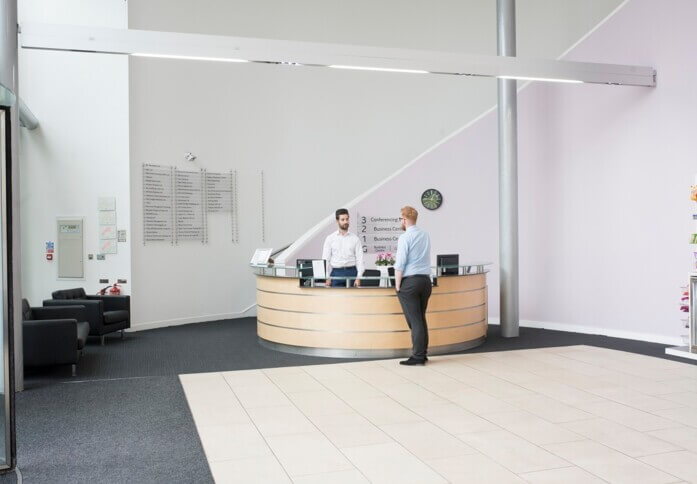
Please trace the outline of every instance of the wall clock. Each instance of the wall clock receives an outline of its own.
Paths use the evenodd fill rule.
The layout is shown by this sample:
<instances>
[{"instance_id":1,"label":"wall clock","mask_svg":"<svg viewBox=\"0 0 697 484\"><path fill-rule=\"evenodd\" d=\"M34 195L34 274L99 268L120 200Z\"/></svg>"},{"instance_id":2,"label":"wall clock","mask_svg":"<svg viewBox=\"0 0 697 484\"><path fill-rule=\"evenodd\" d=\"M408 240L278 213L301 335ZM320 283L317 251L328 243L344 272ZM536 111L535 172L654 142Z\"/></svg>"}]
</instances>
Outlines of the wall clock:
<instances>
[{"instance_id":1,"label":"wall clock","mask_svg":"<svg viewBox=\"0 0 697 484\"><path fill-rule=\"evenodd\" d=\"M436 189L428 189L422 193L421 199L422 205L426 208L430 210L435 210L439 208L443 202L443 197L440 191Z\"/></svg>"}]
</instances>

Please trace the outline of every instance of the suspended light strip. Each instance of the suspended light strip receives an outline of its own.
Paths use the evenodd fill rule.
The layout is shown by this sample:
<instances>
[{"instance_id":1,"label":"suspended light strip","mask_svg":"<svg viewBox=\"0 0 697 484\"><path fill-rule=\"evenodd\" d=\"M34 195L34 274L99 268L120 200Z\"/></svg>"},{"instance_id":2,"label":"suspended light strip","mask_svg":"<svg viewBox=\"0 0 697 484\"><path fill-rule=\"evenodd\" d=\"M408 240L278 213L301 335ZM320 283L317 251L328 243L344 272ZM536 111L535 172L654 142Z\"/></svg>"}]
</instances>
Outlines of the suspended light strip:
<instances>
[{"instance_id":1,"label":"suspended light strip","mask_svg":"<svg viewBox=\"0 0 697 484\"><path fill-rule=\"evenodd\" d=\"M132 53L131 56L146 57L160 58L173 59L188 60L209 61L224 62L243 63L250 62L249 60L230 58L208 57L189 56L177 55L151 54L149 53Z\"/></svg>"},{"instance_id":2,"label":"suspended light strip","mask_svg":"<svg viewBox=\"0 0 697 484\"><path fill-rule=\"evenodd\" d=\"M500 75L502 76L496 76L501 79L508 79L530 81L557 82L566 83L575 83L573 84L584 83L580 80L568 79L540 78L535 77L513 76L506 76Z\"/></svg>"},{"instance_id":3,"label":"suspended light strip","mask_svg":"<svg viewBox=\"0 0 697 484\"><path fill-rule=\"evenodd\" d=\"M370 67L360 66L338 65L330 65L326 67L341 69L360 70L371 71L396 72L407 73L411 73L428 74L430 71L422 70L407 69L389 68Z\"/></svg>"},{"instance_id":4,"label":"suspended light strip","mask_svg":"<svg viewBox=\"0 0 697 484\"><path fill-rule=\"evenodd\" d=\"M35 49L122 54L158 58L238 63L245 62L287 65L297 65L355 70L419 74L441 74L518 79L525 81L577 82L615 85L656 87L655 70L649 66L622 65L464 54L459 53L294 41L181 33L66 25L22 24L20 42L24 49Z\"/></svg>"}]
</instances>

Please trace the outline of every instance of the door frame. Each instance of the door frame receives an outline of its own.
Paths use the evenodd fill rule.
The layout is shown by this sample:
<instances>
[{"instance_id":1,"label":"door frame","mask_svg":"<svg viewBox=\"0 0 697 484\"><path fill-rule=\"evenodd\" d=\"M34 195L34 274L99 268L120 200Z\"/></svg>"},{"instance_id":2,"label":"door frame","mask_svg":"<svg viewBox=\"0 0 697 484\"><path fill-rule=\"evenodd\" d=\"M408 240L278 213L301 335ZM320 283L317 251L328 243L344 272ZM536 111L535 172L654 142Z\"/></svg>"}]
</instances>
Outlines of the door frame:
<instances>
[{"instance_id":1,"label":"door frame","mask_svg":"<svg viewBox=\"0 0 697 484\"><path fill-rule=\"evenodd\" d=\"M12 262L13 249L12 244L12 165L13 161L12 144L12 119L10 107L0 106L0 123L4 125L5 135L0 143L4 148L4 163L0 163L0 191L3 195L0 200L1 241L3 250L1 255L2 289L2 332L3 342L2 346L4 370L1 374L4 380L5 391L3 404L4 412L5 464L0 464L0 473L11 471L16 467L15 373L14 348L14 289L12 284L14 268Z\"/></svg>"}]
</instances>

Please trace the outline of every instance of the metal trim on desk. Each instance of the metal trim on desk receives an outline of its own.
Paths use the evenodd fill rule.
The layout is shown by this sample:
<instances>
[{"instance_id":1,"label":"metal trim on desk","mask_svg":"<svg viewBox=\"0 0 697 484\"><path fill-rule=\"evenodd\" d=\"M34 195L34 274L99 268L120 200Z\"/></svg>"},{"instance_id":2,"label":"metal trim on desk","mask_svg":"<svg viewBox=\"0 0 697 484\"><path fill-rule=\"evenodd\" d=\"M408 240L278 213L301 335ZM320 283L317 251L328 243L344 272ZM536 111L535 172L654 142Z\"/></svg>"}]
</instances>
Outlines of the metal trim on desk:
<instances>
[{"instance_id":1,"label":"metal trim on desk","mask_svg":"<svg viewBox=\"0 0 697 484\"><path fill-rule=\"evenodd\" d=\"M283 326L266 322L257 318L257 322L264 325L288 330L327 333L353 334L388 333L400 333L409 332L412 331L408 328L396 330L339 330L325 329L305 328L301 328L289 326ZM471 326L484 323L487 323L488 319L486 318L479 321L440 327L429 328L429 331L438 331Z\"/></svg>"},{"instance_id":2,"label":"metal trim on desk","mask_svg":"<svg viewBox=\"0 0 697 484\"><path fill-rule=\"evenodd\" d=\"M327 296L332 297L349 297L353 298L358 297L398 297L396 292L392 292L388 294L357 294L353 292L346 294L339 293L343 291L382 290L388 290L392 289L394 291L394 287L374 287L352 288L345 288L337 287L335 291L330 288L323 288L316 286L305 288L303 289L317 289L320 291L331 289L326 293L313 292L304 294L288 292L272 291L257 288L257 292L304 297L316 297L319 295L323 297ZM433 292L430 297L435 297L445 295L480 291L485 290L488 286L482 286L481 288L469 289L459 291Z\"/></svg>"},{"instance_id":3,"label":"metal trim on desk","mask_svg":"<svg viewBox=\"0 0 697 484\"><path fill-rule=\"evenodd\" d=\"M335 358L386 358L407 357L411 355L411 348L399 349L360 350L309 347L296 346L273 342L258 337L258 341L261 346L269 349L282 352L302 355ZM428 352L429 356L434 355L440 355L467 350L482 345L486 340L486 335L479 338L465 342L448 345L429 347Z\"/></svg>"},{"instance_id":4,"label":"metal trim on desk","mask_svg":"<svg viewBox=\"0 0 697 484\"><path fill-rule=\"evenodd\" d=\"M340 312L317 312L307 311L289 310L281 308L273 308L257 304L257 308L262 308L267 310L291 313L306 314L338 315L345 314ZM486 306L487 302L473 306L462 307L450 309L426 311L426 315L437 313L454 312ZM362 313L354 313L354 315L361 316L372 316L395 315L399 315L404 314L403 310L398 312Z\"/></svg>"}]
</instances>

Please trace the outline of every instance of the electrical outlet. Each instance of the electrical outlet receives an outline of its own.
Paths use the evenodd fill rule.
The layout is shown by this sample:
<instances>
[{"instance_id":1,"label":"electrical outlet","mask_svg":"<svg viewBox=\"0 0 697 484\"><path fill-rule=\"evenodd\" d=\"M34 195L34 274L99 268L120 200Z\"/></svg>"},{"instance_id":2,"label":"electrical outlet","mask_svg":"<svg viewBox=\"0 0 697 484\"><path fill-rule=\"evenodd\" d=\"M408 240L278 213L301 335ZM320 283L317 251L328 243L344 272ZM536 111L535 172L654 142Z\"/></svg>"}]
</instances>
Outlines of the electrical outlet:
<instances>
[{"instance_id":1,"label":"electrical outlet","mask_svg":"<svg viewBox=\"0 0 697 484\"><path fill-rule=\"evenodd\" d=\"M105 254L97 254L97 260L105 260Z\"/></svg>"},{"instance_id":2,"label":"electrical outlet","mask_svg":"<svg viewBox=\"0 0 697 484\"><path fill-rule=\"evenodd\" d=\"M118 279L117 282L119 284L126 284L127 282L127 280L125 279Z\"/></svg>"},{"instance_id":3,"label":"electrical outlet","mask_svg":"<svg viewBox=\"0 0 697 484\"><path fill-rule=\"evenodd\" d=\"M109 279L99 279L99 283L102 284L107 284L109 283Z\"/></svg>"},{"instance_id":4,"label":"electrical outlet","mask_svg":"<svg viewBox=\"0 0 697 484\"><path fill-rule=\"evenodd\" d=\"M93 260L94 258L94 254L88 254L88 260Z\"/></svg>"}]
</instances>

